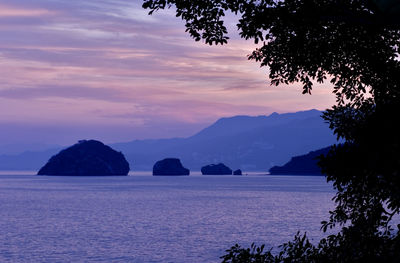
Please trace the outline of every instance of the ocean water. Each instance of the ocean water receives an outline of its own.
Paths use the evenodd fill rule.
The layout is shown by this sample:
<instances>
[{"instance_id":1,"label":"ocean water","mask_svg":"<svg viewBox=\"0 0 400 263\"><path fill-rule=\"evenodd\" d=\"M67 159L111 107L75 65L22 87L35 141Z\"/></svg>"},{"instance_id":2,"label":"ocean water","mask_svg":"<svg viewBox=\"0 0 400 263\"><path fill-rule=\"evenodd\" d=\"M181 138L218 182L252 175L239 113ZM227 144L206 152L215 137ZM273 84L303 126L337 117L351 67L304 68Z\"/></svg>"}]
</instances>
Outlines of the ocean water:
<instances>
[{"instance_id":1,"label":"ocean water","mask_svg":"<svg viewBox=\"0 0 400 263\"><path fill-rule=\"evenodd\" d=\"M0 262L220 262L219 256L224 255L225 250L236 243L247 246L254 242L273 247L292 239L298 230L305 231L315 242L324 235L320 230L320 222L328 217L328 211L333 208L332 198L334 194L331 186L327 184L324 177L312 176L268 176L264 175L226 176L153 177L146 173L136 173L127 177L55 177L30 175L24 172L20 173L2 172L0 176Z\"/></svg>"}]
</instances>

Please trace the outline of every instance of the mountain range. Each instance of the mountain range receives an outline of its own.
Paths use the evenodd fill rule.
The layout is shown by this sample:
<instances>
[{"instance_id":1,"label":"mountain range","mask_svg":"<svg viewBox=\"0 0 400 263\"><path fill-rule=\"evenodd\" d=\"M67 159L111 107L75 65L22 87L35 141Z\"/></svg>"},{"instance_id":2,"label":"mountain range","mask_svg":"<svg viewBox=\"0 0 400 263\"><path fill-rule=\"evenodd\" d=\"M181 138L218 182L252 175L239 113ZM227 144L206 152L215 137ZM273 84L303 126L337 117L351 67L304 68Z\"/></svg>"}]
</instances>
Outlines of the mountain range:
<instances>
[{"instance_id":1,"label":"mountain range","mask_svg":"<svg viewBox=\"0 0 400 263\"><path fill-rule=\"evenodd\" d=\"M135 140L130 142L118 143L109 145L114 149L123 152L133 171L150 170L156 161L168 157L180 158L184 166L195 171L199 171L201 167L208 164L221 162L234 169L240 168L244 171L266 171L273 166L285 164L292 156L299 155L337 143L335 136L321 117L322 112L315 110L281 114L275 113L268 116L237 116L219 119L213 124L190 137L182 138ZM0 155L0 170L38 170L53 155L58 152L61 148L54 148L43 151L35 151L14 155Z\"/></svg>"}]
</instances>

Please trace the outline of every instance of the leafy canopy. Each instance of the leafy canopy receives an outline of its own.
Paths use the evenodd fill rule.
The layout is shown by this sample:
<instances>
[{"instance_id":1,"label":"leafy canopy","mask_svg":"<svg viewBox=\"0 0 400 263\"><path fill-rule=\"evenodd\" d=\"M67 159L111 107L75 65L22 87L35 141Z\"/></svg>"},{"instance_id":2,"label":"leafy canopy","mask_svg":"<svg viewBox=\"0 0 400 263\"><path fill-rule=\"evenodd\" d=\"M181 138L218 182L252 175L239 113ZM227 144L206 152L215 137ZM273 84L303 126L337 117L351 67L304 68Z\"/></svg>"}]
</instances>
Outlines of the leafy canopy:
<instances>
[{"instance_id":1,"label":"leafy canopy","mask_svg":"<svg viewBox=\"0 0 400 263\"><path fill-rule=\"evenodd\" d=\"M400 262L399 231L393 228L393 218L400 212L400 130L398 126L400 107L400 66L399 57L400 35L400 1L396 0L190 0L144 0L143 7L150 10L150 14L157 10L174 7L177 15L186 21L186 31L197 41L203 40L208 44L226 44L228 40L226 27L223 18L228 11L240 17L237 25L241 37L253 41L260 46L250 54L249 58L269 68L269 76L273 85L303 83L303 93L311 93L314 83L331 82L338 103L325 112L323 116L338 137L344 138L347 143L333 147L330 153L321 159L320 165L328 180L332 182L337 192L334 198L336 205L328 221L324 222L321 228L325 231L338 225L342 227L340 232L320 241L317 247L313 245L303 236L297 235L294 241L283 245L279 254L274 256L262 247L253 246L247 249L234 245L222 259L226 262Z\"/></svg>"},{"instance_id":2,"label":"leafy canopy","mask_svg":"<svg viewBox=\"0 0 400 263\"><path fill-rule=\"evenodd\" d=\"M283 83L288 84L298 82L303 83L303 93L311 93L313 82L323 82L328 79L334 86L339 104L349 101L354 105L358 105L368 98L368 93L372 93L376 99L397 88L398 81L393 80L392 76L400 76L398 62L399 27L394 18L385 12L385 5L377 5L375 1L359 0L286 0L282 1L266 0L196 0L192 1L172 0L144 0L143 8L150 9L150 14L160 9L176 7L176 15L186 21L186 31L197 41L204 39L207 44L224 44L228 42L227 29L222 18L229 11L241 17L237 24L241 38L252 39L256 43L262 42L261 47L255 50L248 58L261 62L261 66L268 66L270 70L269 76L273 84L277 85Z\"/></svg>"}]
</instances>

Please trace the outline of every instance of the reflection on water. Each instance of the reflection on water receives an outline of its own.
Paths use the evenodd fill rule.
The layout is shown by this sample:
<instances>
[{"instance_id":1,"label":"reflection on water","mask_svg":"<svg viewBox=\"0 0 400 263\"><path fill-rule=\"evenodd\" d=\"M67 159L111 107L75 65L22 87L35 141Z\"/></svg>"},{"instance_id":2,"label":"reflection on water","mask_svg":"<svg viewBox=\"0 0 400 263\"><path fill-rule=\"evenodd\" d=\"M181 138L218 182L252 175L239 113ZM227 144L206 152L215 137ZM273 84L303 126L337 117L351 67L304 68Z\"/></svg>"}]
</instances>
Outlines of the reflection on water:
<instances>
[{"instance_id":1,"label":"reflection on water","mask_svg":"<svg viewBox=\"0 0 400 263\"><path fill-rule=\"evenodd\" d=\"M328 210L332 208L333 189L325 181L325 177L289 176L200 176L178 177L154 177L134 172L135 176L121 177L49 177L26 175L0 175L0 262L74 262L78 261L125 262L218 262L225 249L236 243L247 245L253 242L276 246L291 239L298 230L306 231L315 241L321 237L320 221L328 218Z\"/></svg>"}]
</instances>

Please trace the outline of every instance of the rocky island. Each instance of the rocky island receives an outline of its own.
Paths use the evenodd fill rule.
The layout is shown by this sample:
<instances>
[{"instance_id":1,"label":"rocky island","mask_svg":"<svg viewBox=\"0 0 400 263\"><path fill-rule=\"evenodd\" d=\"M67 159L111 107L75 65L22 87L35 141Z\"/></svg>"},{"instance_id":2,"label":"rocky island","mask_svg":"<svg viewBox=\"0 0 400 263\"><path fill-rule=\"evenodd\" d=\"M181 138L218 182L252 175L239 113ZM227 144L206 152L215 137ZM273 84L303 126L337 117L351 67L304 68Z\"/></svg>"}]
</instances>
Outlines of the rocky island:
<instances>
[{"instance_id":1,"label":"rocky island","mask_svg":"<svg viewBox=\"0 0 400 263\"><path fill-rule=\"evenodd\" d=\"M238 169L234 171L233 174L234 175L242 175L242 173L241 169Z\"/></svg>"},{"instance_id":2,"label":"rocky island","mask_svg":"<svg viewBox=\"0 0 400 263\"><path fill-rule=\"evenodd\" d=\"M81 140L76 144L68 148L61 151L57 154L50 158L50 160L39 170L38 175L48 175L83 176L94 176L117 175L127 175L130 169L129 164L122 153L115 150L99 141L93 140Z\"/></svg>"},{"instance_id":3,"label":"rocky island","mask_svg":"<svg viewBox=\"0 0 400 263\"><path fill-rule=\"evenodd\" d=\"M176 158L166 158L155 163L153 167L153 175L156 176L161 176L159 175L168 176L175 176L188 175L190 174L190 170L184 167L183 166L180 160Z\"/></svg>"},{"instance_id":4,"label":"rocky island","mask_svg":"<svg viewBox=\"0 0 400 263\"><path fill-rule=\"evenodd\" d=\"M231 169L222 163L218 163L220 164L212 164L204 166L201 169L202 174L205 175L232 175L232 169Z\"/></svg>"}]
</instances>

